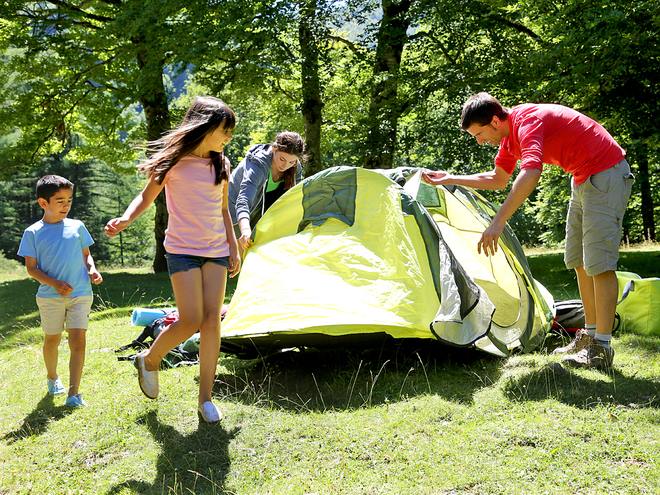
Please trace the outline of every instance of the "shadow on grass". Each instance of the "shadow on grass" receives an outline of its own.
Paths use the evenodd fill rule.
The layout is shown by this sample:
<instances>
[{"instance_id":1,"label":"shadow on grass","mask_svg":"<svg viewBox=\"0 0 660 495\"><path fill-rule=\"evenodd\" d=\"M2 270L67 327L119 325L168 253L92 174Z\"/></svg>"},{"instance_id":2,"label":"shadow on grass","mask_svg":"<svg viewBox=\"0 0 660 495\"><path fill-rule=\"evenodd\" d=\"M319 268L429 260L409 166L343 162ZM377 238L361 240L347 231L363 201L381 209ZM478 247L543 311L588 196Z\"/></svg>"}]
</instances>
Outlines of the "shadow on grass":
<instances>
[{"instance_id":1,"label":"shadow on grass","mask_svg":"<svg viewBox=\"0 0 660 495\"><path fill-rule=\"evenodd\" d=\"M413 396L436 395L453 402L471 404L476 390L493 385L499 379L503 360L472 350L465 350L426 343L423 348L409 345L388 345L380 348L359 350L312 350L283 352L256 360L244 361L226 356L221 362L231 373L218 375L214 392L220 399L264 407L299 412L334 410L349 410L399 401Z\"/></svg>"},{"instance_id":2,"label":"shadow on grass","mask_svg":"<svg viewBox=\"0 0 660 495\"><path fill-rule=\"evenodd\" d=\"M632 408L647 407L657 408L660 395L660 383L650 380L624 374L615 368L606 373L600 373L595 371L579 372L555 362L546 364L540 368L524 372L506 379L503 388L504 393L510 400L518 402L529 401L542 401L548 399L555 399L569 405L583 409L591 409L599 405L607 404Z\"/></svg>"},{"instance_id":3,"label":"shadow on grass","mask_svg":"<svg viewBox=\"0 0 660 495\"><path fill-rule=\"evenodd\" d=\"M191 434L183 435L176 429L159 421L154 410L139 419L138 422L146 425L156 441L161 445L161 451L156 464L156 473L152 484L141 480L128 480L111 487L107 494L117 494L127 489L139 494L164 493L199 493L225 494L224 485L230 466L228 447L229 443L239 432L238 427L228 432L220 424L208 425L201 421L197 430Z\"/></svg>"},{"instance_id":4,"label":"shadow on grass","mask_svg":"<svg viewBox=\"0 0 660 495\"><path fill-rule=\"evenodd\" d=\"M3 438L8 444L14 443L22 439L43 434L47 430L50 423L61 419L73 412L72 408L63 405L59 406L55 406L53 402L53 398L50 394L46 394L39 402L36 406L34 410L25 417L20 427L13 431L6 434Z\"/></svg>"}]
</instances>

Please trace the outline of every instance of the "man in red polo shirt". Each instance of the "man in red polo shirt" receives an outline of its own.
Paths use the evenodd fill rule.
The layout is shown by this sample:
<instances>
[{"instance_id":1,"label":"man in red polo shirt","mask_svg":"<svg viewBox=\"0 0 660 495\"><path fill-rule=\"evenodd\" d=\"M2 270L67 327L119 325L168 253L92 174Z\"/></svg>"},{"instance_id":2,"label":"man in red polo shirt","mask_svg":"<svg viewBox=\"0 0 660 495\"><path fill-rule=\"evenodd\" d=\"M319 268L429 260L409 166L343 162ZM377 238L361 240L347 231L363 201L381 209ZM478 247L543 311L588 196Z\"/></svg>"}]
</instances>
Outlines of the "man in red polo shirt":
<instances>
[{"instance_id":1,"label":"man in red polo shirt","mask_svg":"<svg viewBox=\"0 0 660 495\"><path fill-rule=\"evenodd\" d=\"M497 251L498 240L508 220L535 188L540 178L544 163L557 165L573 176L571 198L567 215L565 259L566 268L575 269L585 313L585 327L570 344L553 352L566 355L564 361L568 364L590 368L607 369L612 365L614 352L610 345L617 298L616 271L623 217L634 180L623 150L602 126L588 117L568 107L551 104L524 104L508 109L488 93L478 93L467 100L462 109L461 127L479 142L499 146L493 171L468 175L455 175L442 171L425 171L424 180L435 185L460 185L481 189L504 189L520 160L520 170L506 199L478 242L478 251L490 256Z\"/></svg>"}]
</instances>

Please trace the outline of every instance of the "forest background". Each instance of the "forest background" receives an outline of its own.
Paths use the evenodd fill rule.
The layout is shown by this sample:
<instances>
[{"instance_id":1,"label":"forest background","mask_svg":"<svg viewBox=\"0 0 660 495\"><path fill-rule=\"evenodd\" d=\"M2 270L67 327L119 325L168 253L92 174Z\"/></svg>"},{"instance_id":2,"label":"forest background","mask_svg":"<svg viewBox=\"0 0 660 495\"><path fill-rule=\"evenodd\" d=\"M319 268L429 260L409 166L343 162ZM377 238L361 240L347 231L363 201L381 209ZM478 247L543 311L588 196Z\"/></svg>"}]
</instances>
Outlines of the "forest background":
<instances>
[{"instance_id":1,"label":"forest background","mask_svg":"<svg viewBox=\"0 0 660 495\"><path fill-rule=\"evenodd\" d=\"M509 106L525 102L553 102L570 106L600 121L626 150L636 179L624 226L624 242L655 241L660 205L658 28L660 20L656 2L640 0L524 0L516 2L504 0L307 0L291 1L205 0L106 0L31 2L7 0L0 8L0 252L14 260L23 229L42 216L33 196L36 179L49 172L64 175L77 184L71 217L83 219L96 241L94 256L105 265L152 265L156 271L166 270L162 247L167 215L163 197L157 201L155 215L144 215L132 229L111 241L101 233L106 220L121 213L145 182L134 170L147 143L178 123L194 95L210 94L224 99L238 114L239 122L226 153L235 166L251 144L270 142L278 131L289 129L304 134L309 155L305 176L338 164L380 168L415 166L469 173L491 169L494 148L481 148L458 127L462 101L475 92L488 91ZM554 246L561 242L570 190L568 177L555 167L546 167L540 186L510 223L523 245ZM500 203L506 192L491 193L489 199Z\"/></svg>"}]
</instances>

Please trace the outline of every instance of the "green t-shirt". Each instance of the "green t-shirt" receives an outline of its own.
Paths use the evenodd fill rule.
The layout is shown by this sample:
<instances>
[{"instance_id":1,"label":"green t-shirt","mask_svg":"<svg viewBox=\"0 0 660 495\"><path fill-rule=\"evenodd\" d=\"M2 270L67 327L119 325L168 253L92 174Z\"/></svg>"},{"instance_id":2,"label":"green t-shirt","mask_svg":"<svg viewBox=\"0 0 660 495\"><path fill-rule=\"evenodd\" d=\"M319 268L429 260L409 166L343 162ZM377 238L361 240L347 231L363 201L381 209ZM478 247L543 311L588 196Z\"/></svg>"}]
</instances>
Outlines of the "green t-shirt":
<instances>
[{"instance_id":1,"label":"green t-shirt","mask_svg":"<svg viewBox=\"0 0 660 495\"><path fill-rule=\"evenodd\" d=\"M281 181L275 182L272 177L272 173L270 170L269 173L268 180L266 188L266 192L270 192L275 190L280 185Z\"/></svg>"}]
</instances>

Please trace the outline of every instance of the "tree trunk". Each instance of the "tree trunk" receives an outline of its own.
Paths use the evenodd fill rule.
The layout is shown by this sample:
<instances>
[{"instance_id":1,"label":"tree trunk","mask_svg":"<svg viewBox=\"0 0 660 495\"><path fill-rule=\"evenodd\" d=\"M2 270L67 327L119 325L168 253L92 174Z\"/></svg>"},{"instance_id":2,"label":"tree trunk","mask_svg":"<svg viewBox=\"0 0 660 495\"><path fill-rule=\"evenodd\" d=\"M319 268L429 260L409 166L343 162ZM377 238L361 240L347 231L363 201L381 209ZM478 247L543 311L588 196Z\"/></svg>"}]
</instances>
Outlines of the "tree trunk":
<instances>
[{"instance_id":1,"label":"tree trunk","mask_svg":"<svg viewBox=\"0 0 660 495\"><path fill-rule=\"evenodd\" d=\"M383 14L378 33L376 55L373 73L374 85L372 89L369 109L368 124L364 164L365 168L392 168L397 144L397 130L398 122L401 112L401 106L398 100L398 83L402 53L407 39L407 32L410 22L408 14L413 0L382 0Z\"/></svg>"},{"instance_id":2,"label":"tree trunk","mask_svg":"<svg viewBox=\"0 0 660 495\"><path fill-rule=\"evenodd\" d=\"M317 16L317 0L303 0L300 5L299 41L301 49L302 60L301 64L302 102L302 112L304 123L307 161L305 175L310 176L322 169L321 156L321 130L323 101L322 103L320 80L318 70L318 50L317 37L313 26L318 25Z\"/></svg>"},{"instance_id":3,"label":"tree trunk","mask_svg":"<svg viewBox=\"0 0 660 495\"><path fill-rule=\"evenodd\" d=\"M162 54L152 51L143 37L132 40L137 46L137 61L140 72L139 100L145 112L147 128L147 140L152 141L159 138L170 129L170 120L167 96L163 81L163 58ZM163 272L168 270L165 256L164 241L168 218L165 195L163 190L155 200L156 207L154 233L156 245L153 267L154 272Z\"/></svg>"},{"instance_id":4,"label":"tree trunk","mask_svg":"<svg viewBox=\"0 0 660 495\"><path fill-rule=\"evenodd\" d=\"M648 145L644 142L640 142L636 147L636 158L637 172L636 179L640 185L641 197L641 209L644 234L644 239L648 241L656 241L654 214L654 205L649 178L648 151Z\"/></svg>"}]
</instances>

